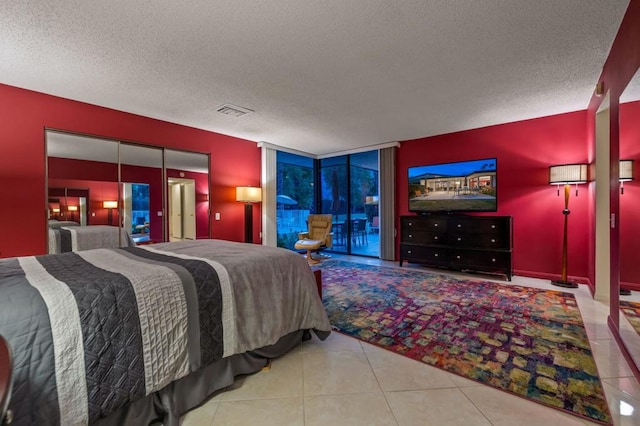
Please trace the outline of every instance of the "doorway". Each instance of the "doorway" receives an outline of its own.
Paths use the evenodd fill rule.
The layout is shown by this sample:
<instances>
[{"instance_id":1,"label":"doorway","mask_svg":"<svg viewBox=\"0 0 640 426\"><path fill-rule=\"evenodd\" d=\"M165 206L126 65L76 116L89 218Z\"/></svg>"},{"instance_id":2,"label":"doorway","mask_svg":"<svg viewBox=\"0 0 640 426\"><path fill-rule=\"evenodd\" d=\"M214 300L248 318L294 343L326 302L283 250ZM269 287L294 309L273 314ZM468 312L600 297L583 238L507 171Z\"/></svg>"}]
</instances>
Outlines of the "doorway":
<instances>
[{"instance_id":1,"label":"doorway","mask_svg":"<svg viewBox=\"0 0 640 426\"><path fill-rule=\"evenodd\" d=\"M169 241L196 240L195 193L195 180L183 178L170 178L168 181L168 196L169 218Z\"/></svg>"},{"instance_id":2,"label":"doorway","mask_svg":"<svg viewBox=\"0 0 640 426\"><path fill-rule=\"evenodd\" d=\"M332 251L348 254L376 257L380 255L379 234L379 154L377 150L321 159L319 177L321 200L321 212L333 214L333 224L332 228L334 238Z\"/></svg>"}]
</instances>

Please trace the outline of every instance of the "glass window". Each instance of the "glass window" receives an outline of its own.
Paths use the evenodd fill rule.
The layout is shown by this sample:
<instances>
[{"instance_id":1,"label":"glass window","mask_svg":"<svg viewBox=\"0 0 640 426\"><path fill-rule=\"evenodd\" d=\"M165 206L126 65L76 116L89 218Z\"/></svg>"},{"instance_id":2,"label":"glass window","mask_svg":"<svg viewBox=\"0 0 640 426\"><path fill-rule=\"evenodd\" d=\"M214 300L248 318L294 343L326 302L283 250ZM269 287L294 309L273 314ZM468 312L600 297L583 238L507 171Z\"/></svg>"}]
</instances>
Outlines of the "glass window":
<instances>
[{"instance_id":1,"label":"glass window","mask_svg":"<svg viewBox=\"0 0 640 426\"><path fill-rule=\"evenodd\" d=\"M298 233L307 231L307 218L309 214L315 213L314 162L312 158L284 152L278 150L277 155L277 243L278 247L293 249L295 243L298 239Z\"/></svg>"}]
</instances>

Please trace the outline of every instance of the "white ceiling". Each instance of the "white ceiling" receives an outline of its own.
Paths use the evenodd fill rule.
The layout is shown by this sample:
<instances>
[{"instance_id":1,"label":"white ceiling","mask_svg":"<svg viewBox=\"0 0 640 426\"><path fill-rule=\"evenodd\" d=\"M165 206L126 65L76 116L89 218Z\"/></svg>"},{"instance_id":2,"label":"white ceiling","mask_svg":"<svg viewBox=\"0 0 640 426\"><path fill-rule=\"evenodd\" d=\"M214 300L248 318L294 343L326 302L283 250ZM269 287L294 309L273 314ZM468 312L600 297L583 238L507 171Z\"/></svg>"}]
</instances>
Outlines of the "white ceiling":
<instances>
[{"instance_id":1,"label":"white ceiling","mask_svg":"<svg viewBox=\"0 0 640 426\"><path fill-rule=\"evenodd\" d=\"M320 1L278 0L108 1L56 0L1 0L0 5L0 82L229 135L320 155L394 141L411 139L577 110L586 108L629 0L328 0ZM215 110L227 102L256 111L242 117L223 116Z\"/></svg>"}]
</instances>

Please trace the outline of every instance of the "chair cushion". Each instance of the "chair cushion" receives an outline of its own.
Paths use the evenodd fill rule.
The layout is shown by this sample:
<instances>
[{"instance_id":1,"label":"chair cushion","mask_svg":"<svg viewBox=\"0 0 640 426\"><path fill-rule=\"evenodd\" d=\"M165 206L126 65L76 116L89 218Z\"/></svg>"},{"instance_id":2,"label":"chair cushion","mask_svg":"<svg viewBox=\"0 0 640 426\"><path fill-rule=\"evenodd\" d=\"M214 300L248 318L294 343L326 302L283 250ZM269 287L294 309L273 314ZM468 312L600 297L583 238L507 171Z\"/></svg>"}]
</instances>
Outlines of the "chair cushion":
<instances>
[{"instance_id":1,"label":"chair cushion","mask_svg":"<svg viewBox=\"0 0 640 426\"><path fill-rule=\"evenodd\" d=\"M295 243L294 248L298 250L311 250L320 248L323 242L324 241L307 239L305 240L300 240Z\"/></svg>"}]
</instances>

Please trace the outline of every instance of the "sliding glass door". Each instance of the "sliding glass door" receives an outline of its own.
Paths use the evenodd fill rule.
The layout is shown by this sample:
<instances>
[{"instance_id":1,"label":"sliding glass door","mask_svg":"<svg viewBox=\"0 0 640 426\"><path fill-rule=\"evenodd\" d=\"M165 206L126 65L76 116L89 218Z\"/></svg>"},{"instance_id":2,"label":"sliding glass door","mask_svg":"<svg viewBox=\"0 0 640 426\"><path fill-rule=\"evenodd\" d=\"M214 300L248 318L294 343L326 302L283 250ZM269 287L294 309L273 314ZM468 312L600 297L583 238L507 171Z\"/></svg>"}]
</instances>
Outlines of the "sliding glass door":
<instances>
[{"instance_id":1,"label":"sliding glass door","mask_svg":"<svg viewBox=\"0 0 640 426\"><path fill-rule=\"evenodd\" d=\"M349 181L350 187L351 225L351 254L379 257L379 235L376 231L379 222L378 205L378 150L349 155L350 171L350 177Z\"/></svg>"},{"instance_id":2,"label":"sliding glass door","mask_svg":"<svg viewBox=\"0 0 640 426\"><path fill-rule=\"evenodd\" d=\"M351 229L348 190L349 175L348 160L348 156L340 156L320 160L320 165L319 178L321 199L320 212L324 214L331 214L333 217L333 222L332 229L334 234L332 251L343 253L349 253Z\"/></svg>"},{"instance_id":3,"label":"sliding glass door","mask_svg":"<svg viewBox=\"0 0 640 426\"><path fill-rule=\"evenodd\" d=\"M320 160L321 212L333 214L333 222L334 242L332 250L337 252L379 257L379 242L377 230L378 218L378 150L329 158Z\"/></svg>"}]
</instances>

